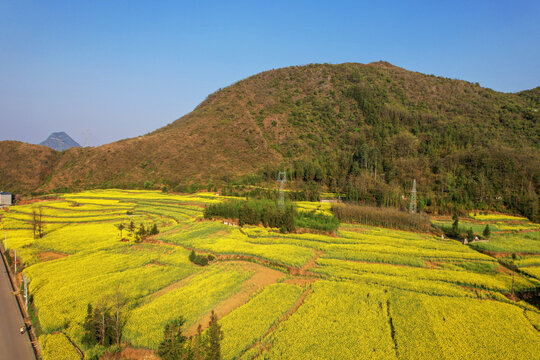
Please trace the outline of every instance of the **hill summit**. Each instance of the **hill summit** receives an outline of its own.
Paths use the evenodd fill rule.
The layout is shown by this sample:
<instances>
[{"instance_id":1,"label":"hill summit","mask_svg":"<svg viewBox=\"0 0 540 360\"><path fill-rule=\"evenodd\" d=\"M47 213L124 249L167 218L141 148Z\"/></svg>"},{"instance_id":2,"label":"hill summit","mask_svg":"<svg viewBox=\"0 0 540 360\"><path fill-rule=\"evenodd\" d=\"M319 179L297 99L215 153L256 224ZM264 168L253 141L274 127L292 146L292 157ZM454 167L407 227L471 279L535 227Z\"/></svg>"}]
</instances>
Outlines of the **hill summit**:
<instances>
[{"instance_id":1,"label":"hill summit","mask_svg":"<svg viewBox=\"0 0 540 360\"><path fill-rule=\"evenodd\" d=\"M538 89L513 94L497 92L474 83L412 72L384 62L367 64L315 64L277 69L257 74L211 94L189 114L149 134L93 148L73 148L59 154L16 142L0 142L0 187L16 192L41 192L81 190L87 188L156 188L164 186L171 190L183 191L189 188L238 184L274 184L278 169L286 169L290 187L313 187L343 194L354 201L402 207L409 195L413 178L417 181L419 209L449 212L474 208L514 209L534 218L539 206L538 196L540 180L540 106Z\"/></svg>"},{"instance_id":2,"label":"hill summit","mask_svg":"<svg viewBox=\"0 0 540 360\"><path fill-rule=\"evenodd\" d=\"M39 144L49 147L57 151L63 151L73 147L80 147L80 145L72 139L69 135L64 132L54 132L45 140Z\"/></svg>"}]
</instances>

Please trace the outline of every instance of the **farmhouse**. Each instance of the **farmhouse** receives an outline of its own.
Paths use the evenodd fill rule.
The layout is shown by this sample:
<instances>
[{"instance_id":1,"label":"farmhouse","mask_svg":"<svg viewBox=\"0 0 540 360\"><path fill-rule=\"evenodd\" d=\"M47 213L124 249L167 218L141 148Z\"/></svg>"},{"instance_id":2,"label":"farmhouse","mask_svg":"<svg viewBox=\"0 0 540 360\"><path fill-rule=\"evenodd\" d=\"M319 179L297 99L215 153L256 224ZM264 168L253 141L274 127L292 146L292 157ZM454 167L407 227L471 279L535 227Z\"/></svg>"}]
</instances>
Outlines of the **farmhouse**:
<instances>
[{"instance_id":1,"label":"farmhouse","mask_svg":"<svg viewBox=\"0 0 540 360\"><path fill-rule=\"evenodd\" d=\"M12 204L12 194L7 192L0 192L0 208L4 207L5 206L11 206Z\"/></svg>"}]
</instances>

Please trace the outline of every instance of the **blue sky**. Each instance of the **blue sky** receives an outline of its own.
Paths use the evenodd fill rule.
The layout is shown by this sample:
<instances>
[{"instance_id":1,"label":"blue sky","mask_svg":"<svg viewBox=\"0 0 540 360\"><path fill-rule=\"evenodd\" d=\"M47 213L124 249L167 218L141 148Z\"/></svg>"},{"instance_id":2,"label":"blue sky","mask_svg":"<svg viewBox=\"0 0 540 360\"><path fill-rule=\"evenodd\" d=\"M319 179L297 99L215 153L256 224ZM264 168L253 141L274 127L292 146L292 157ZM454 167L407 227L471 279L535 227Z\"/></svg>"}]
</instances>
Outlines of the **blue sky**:
<instances>
[{"instance_id":1,"label":"blue sky","mask_svg":"<svg viewBox=\"0 0 540 360\"><path fill-rule=\"evenodd\" d=\"M93 146L147 133L167 124L189 112L209 94L220 88L262 71L286 66L313 63L369 62L383 60L409 70L475 82L498 91L513 92L540 86L540 1L210 1L150 1L120 0L54 1L0 0L0 140L16 140L39 144L53 131L65 131L81 144Z\"/></svg>"}]
</instances>

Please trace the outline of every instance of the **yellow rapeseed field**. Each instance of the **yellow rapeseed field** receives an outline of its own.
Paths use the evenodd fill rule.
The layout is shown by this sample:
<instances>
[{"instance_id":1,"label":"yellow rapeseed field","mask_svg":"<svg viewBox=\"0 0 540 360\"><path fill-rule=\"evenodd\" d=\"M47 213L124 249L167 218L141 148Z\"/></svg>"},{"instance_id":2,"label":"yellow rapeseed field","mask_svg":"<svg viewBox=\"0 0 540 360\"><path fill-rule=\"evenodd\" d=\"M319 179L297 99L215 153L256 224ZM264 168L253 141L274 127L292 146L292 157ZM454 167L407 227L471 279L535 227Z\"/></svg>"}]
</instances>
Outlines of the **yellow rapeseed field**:
<instances>
[{"instance_id":1,"label":"yellow rapeseed field","mask_svg":"<svg viewBox=\"0 0 540 360\"><path fill-rule=\"evenodd\" d=\"M478 230L489 224L492 231L489 241L465 244L435 235L343 223L334 234L300 233L283 234L276 229L253 226L239 227L219 221L205 221L203 217L204 206L233 198L206 192L185 195L164 193L159 191L106 189L59 195L54 199L14 206L0 212L10 254L16 249L20 268L27 277L41 332L40 340L45 360L80 358L66 336L90 355L102 350L86 348L82 343L83 324L88 304L99 305L117 292L125 295L123 341L135 347L157 349L162 338L165 322L180 316L186 319L185 330L202 322L215 307L233 307L220 321L225 336L222 343L223 359L458 359L469 358L494 359L534 359L540 346L540 310L525 302L511 300L512 271L502 265L513 263L520 269L514 275L514 291L527 291L540 287L540 226L522 218L499 214L477 215L467 220ZM141 224L148 228L155 224L161 232L140 242L136 234L125 228L120 234L119 225L129 226L131 221L137 230ZM265 280L246 262L255 262L284 272L281 280ZM329 203L296 202L298 210L331 215ZM216 257L207 267L192 264L188 258L192 249ZM43 217L43 237L34 236L32 211L41 208ZM0 241L4 250L4 231L0 230Z\"/></svg>"}]
</instances>

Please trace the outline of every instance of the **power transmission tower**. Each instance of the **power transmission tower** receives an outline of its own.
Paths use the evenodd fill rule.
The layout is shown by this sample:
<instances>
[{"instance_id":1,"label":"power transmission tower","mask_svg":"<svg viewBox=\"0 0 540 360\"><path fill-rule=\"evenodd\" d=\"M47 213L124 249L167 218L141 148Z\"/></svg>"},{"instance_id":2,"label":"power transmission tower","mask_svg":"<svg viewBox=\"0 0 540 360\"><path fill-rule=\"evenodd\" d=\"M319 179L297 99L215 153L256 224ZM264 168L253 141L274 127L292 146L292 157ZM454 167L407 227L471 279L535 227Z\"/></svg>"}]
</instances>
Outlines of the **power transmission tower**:
<instances>
[{"instance_id":1,"label":"power transmission tower","mask_svg":"<svg viewBox=\"0 0 540 360\"><path fill-rule=\"evenodd\" d=\"M409 212L410 214L417 213L417 205L416 186L416 182L414 178L413 179L413 183L411 193L411 198L409 208Z\"/></svg>"},{"instance_id":2,"label":"power transmission tower","mask_svg":"<svg viewBox=\"0 0 540 360\"><path fill-rule=\"evenodd\" d=\"M280 184L279 197L278 204L278 208L282 210L283 210L284 206L284 184L286 181L286 171L279 171L277 180Z\"/></svg>"}]
</instances>

